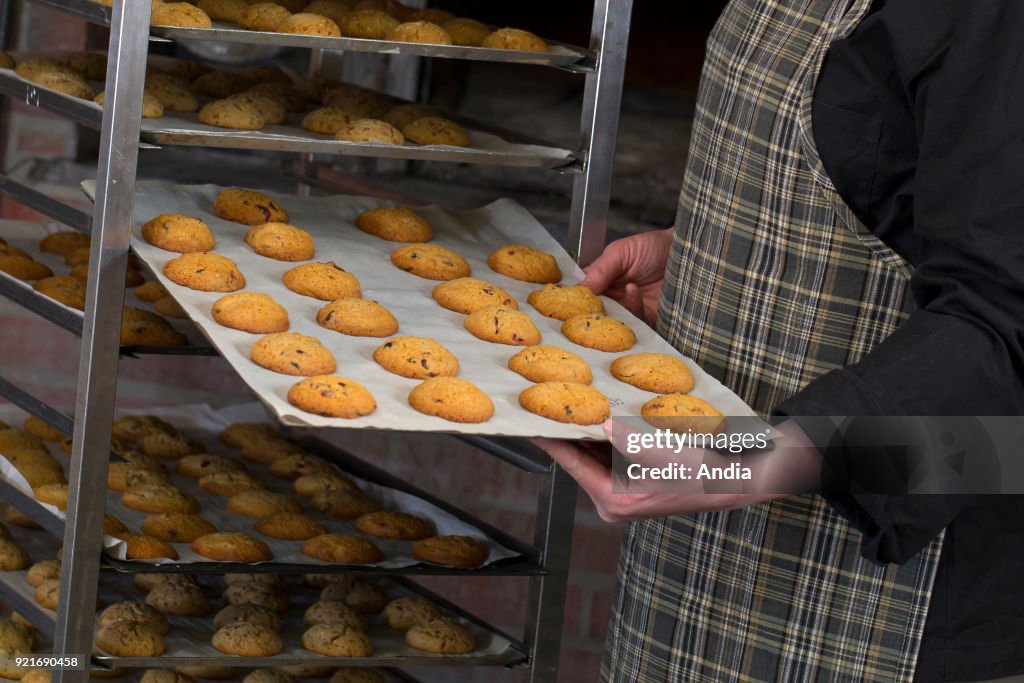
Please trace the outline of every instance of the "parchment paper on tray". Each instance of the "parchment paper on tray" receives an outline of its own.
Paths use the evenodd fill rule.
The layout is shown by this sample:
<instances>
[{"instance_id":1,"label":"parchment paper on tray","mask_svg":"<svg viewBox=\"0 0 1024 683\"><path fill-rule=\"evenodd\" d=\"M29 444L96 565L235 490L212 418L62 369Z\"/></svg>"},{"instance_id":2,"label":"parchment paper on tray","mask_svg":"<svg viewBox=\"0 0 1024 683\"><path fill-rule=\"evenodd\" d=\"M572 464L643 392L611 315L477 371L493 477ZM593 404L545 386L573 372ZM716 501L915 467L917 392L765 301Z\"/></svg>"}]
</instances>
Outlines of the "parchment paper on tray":
<instances>
[{"instance_id":1,"label":"parchment paper on tray","mask_svg":"<svg viewBox=\"0 0 1024 683\"><path fill-rule=\"evenodd\" d=\"M248 227L219 219L212 211L213 200L222 188L213 185L187 186L145 182L138 184L133 223L132 246L264 404L287 424L299 426L368 428L575 439L606 439L602 427L563 424L532 414L520 407L517 396L532 383L507 368L507 360L522 348L480 341L463 328L464 316L440 307L430 295L436 283L397 269L390 261L390 252L400 246L356 230L353 220L362 211L390 203L360 196L302 197L269 193L289 212L291 223L312 233L316 244L315 261L332 261L359 277L364 298L381 302L400 322L399 334L434 338L460 358L460 376L478 385L495 403L495 415L482 424L459 424L421 414L408 405L408 393L419 383L387 372L373 361L372 353L385 339L347 336L319 327L315 314L326 303L294 293L283 286L281 275L298 264L260 257L243 241ZM163 275L162 265L178 255L149 245L141 237L141 224L161 213L180 213L204 219L217 238L216 252L233 259L247 278L246 290L268 293L289 311L292 331L319 338L336 356L339 376L351 378L372 390L378 408L368 416L350 420L313 415L293 407L285 398L290 387L301 379L268 371L249 360L250 347L259 336L227 328L212 320L211 306L223 294L197 291L174 284ZM541 330L544 344L559 345L585 358L594 372L593 386L610 398L613 415L639 415L641 405L655 396L612 378L608 366L619 355L580 347L568 341L560 332L561 322L542 316L526 303L528 294L540 286L516 281L492 271L486 264L487 255L504 244L524 244L554 254L564 275L563 283L580 282L583 274L564 249L525 208L510 200L501 200L475 211L451 212L435 207L417 208L435 227L434 243L454 249L469 261L474 276L506 288ZM688 359L684 359L695 378L694 395L708 401L725 415L752 416L754 412L738 397ZM608 314L629 324L639 340L630 352L658 352L682 358L678 351L617 303L604 299ZM90 194L94 186L83 185Z\"/></svg>"},{"instance_id":2,"label":"parchment paper on tray","mask_svg":"<svg viewBox=\"0 0 1024 683\"><path fill-rule=\"evenodd\" d=\"M251 404L247 410L235 405L229 408L230 419L207 405L125 411L121 414L146 414L157 415L201 443L208 453L221 454L241 461L241 454L219 442L215 436L232 422L240 421L259 422L267 419L259 404ZM227 498L217 496L200 489L195 480L175 474L173 461L167 461L171 482L180 489L193 495L199 503L199 513L220 531L244 531L264 540L274 553L274 563L325 566L329 564L301 554L301 542L284 541L263 537L252 530L256 519L231 512L226 508ZM438 535L462 535L475 537L489 544L490 553L486 564L517 556L515 552L499 544L478 529L430 503L405 492L381 486L353 476L362 489L380 502L383 508L411 513L432 520ZM384 553L385 559L371 566L394 569L422 563L412 556L409 543L370 538ZM147 514L123 507L119 492L107 491L106 511L125 523L134 532L138 532ZM247 470L266 484L268 490L295 495L289 483L272 476L264 465L246 461ZM331 532L346 532L361 535L352 522L334 519L304 508L305 512ZM18 471L4 458L0 457L0 476L33 498L31 488ZM174 547L179 555L178 563L212 562L192 551L189 544L175 543ZM127 560L125 542L107 535L105 545L108 554L122 560ZM0 411L0 418L19 426L26 414L6 406L0 406L11 413L9 419ZM69 457L49 443L49 450L66 469ZM52 505L40 504L63 521L64 513ZM152 564L162 564L169 560L132 560Z\"/></svg>"}]
</instances>

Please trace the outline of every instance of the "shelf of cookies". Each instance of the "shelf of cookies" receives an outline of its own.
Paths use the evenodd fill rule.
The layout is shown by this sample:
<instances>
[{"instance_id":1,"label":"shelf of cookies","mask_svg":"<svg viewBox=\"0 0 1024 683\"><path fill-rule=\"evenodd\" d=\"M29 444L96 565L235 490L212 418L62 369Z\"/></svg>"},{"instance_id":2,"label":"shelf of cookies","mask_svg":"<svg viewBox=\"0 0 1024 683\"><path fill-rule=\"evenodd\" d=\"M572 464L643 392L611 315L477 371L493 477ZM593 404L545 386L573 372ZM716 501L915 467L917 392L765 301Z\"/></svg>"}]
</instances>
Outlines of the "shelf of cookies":
<instances>
[{"instance_id":1,"label":"shelf of cookies","mask_svg":"<svg viewBox=\"0 0 1024 683\"><path fill-rule=\"evenodd\" d=\"M396 2L363 2L364 8L351 12L340 9L330 1L282 0L274 8L238 13L236 3L198 2L213 13L213 18L199 7L154 9L150 30L151 39L181 41L213 41L427 57L500 62L547 66L586 72L594 69L595 56L590 51L564 43L541 38L522 29L487 26L475 20L436 10L415 10ZM110 26L112 8L93 0L31 0L36 3L62 11L103 26Z\"/></svg>"}]
</instances>

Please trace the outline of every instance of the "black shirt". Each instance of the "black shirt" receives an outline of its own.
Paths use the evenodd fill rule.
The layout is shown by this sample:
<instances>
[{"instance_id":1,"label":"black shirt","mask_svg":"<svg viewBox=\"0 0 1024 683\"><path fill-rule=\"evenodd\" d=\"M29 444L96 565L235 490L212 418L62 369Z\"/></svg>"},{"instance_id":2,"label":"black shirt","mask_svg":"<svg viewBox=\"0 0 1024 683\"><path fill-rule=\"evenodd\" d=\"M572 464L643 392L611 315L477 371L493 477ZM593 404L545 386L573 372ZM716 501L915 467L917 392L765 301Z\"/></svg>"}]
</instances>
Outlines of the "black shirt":
<instances>
[{"instance_id":1,"label":"black shirt","mask_svg":"<svg viewBox=\"0 0 1024 683\"><path fill-rule=\"evenodd\" d=\"M849 36L832 44L816 86L813 115L814 138L825 167L841 195L867 227L914 267L910 285L917 308L899 329L858 364L822 376L779 408L786 415L1024 415L1024 0L875 0L870 13ZM944 528L948 528L914 680L927 682L980 680L1024 673L1024 501L1015 496L839 496L829 497L836 509L864 534L863 554L878 562L905 562Z\"/></svg>"}]
</instances>

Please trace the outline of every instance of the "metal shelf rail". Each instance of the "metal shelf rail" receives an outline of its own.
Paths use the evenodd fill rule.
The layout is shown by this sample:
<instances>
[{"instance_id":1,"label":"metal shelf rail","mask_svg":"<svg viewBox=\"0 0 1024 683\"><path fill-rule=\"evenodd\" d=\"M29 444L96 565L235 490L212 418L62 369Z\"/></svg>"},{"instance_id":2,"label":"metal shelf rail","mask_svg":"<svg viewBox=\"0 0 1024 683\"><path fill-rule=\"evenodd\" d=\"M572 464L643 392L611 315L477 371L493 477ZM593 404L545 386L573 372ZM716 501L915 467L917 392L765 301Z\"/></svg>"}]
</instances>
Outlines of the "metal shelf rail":
<instances>
[{"instance_id":1,"label":"metal shelf rail","mask_svg":"<svg viewBox=\"0 0 1024 683\"><path fill-rule=\"evenodd\" d=\"M45 522L50 531L63 534L62 600L53 627L55 653L80 654L93 652L93 610L98 592L106 473L117 384L121 309L128 252L141 126L142 95L149 41L222 40L301 46L313 49L344 46L354 51L541 64L585 74L581 143L572 169L575 173L568 250L582 263L588 263L599 253L604 241L632 0L595 0L589 49L566 58L566 49L557 49L546 59L530 53L438 49L419 45L264 34L218 28L211 30L150 27L151 3L115 0L112 9L88 0L31 0L110 29L106 82L107 102L99 122L93 107L68 105L66 98L0 78L0 92L101 131L96 200L90 219L0 175L0 192L39 209L46 215L93 235L85 310L80 329L81 343L66 523L62 526ZM532 557L543 571L529 572L529 605L522 643L524 678L532 683L554 682L557 672L576 493L571 477L533 450L508 439L466 439L493 456L543 477ZM69 427L62 416L13 387L24 408L61 429ZM46 513L37 503L8 486L0 488L0 494L28 514ZM7 287L0 292L65 327L70 325L39 302L21 299ZM11 39L11 0L0 0L0 38ZM88 671L54 671L55 683L87 683Z\"/></svg>"}]
</instances>

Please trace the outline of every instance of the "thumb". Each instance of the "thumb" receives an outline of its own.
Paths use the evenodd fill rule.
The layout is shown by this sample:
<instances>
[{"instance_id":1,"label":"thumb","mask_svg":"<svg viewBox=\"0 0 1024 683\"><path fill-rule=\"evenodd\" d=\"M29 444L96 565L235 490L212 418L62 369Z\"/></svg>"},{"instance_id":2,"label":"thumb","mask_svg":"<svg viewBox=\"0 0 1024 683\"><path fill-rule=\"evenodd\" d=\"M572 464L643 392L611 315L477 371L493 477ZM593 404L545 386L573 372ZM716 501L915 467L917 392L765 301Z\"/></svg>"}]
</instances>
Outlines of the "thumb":
<instances>
[{"instance_id":1,"label":"thumb","mask_svg":"<svg viewBox=\"0 0 1024 683\"><path fill-rule=\"evenodd\" d=\"M624 250L615 243L611 243L594 262L584 268L585 276L581 284L589 288L596 294L601 294L616 282L626 272L627 266L624 257Z\"/></svg>"}]
</instances>

